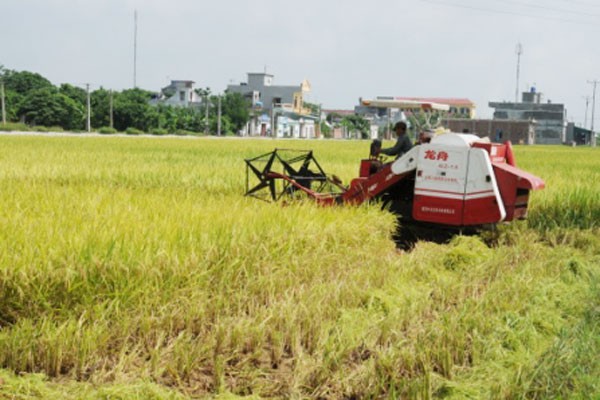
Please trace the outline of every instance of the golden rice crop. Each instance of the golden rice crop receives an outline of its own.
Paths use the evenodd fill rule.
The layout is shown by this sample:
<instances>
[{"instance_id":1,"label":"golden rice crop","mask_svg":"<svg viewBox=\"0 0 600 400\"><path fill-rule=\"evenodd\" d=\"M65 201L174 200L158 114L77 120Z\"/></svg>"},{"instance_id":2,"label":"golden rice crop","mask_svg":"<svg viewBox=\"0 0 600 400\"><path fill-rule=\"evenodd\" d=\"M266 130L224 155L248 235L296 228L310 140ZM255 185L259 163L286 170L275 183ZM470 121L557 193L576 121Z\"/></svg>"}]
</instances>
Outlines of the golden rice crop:
<instances>
[{"instance_id":1,"label":"golden rice crop","mask_svg":"<svg viewBox=\"0 0 600 400\"><path fill-rule=\"evenodd\" d=\"M532 195L530 221L504 228L497 246L490 249L477 237L456 237L448 246L422 242L410 253L398 252L391 238L396 220L375 205L325 208L304 202L283 207L244 197L244 159L278 148L312 148L322 166L347 182L358 173L358 160L368 152L368 142L156 138L0 137L0 368L0 396L87 398L179 398L221 396L337 398L390 397L418 398L561 397L600 392L593 378L600 370L596 355L600 345L591 332L598 328L600 244L598 226L597 150L550 147L517 147L518 164L545 179L548 189Z\"/></svg>"}]
</instances>

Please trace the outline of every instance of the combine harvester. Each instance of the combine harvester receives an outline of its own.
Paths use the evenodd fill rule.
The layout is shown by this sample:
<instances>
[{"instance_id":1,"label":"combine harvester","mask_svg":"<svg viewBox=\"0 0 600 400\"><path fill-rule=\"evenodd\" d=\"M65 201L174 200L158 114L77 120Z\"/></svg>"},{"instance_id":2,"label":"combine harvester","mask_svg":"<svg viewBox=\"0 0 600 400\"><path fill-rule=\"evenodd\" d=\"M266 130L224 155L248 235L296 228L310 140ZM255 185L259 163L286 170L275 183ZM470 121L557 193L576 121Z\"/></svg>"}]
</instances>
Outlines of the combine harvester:
<instances>
[{"instance_id":1,"label":"combine harvester","mask_svg":"<svg viewBox=\"0 0 600 400\"><path fill-rule=\"evenodd\" d=\"M246 159L247 175L246 195L269 201L298 197L309 198L322 205L357 205L374 200L381 200L382 206L398 216L400 228L396 239L401 247L411 247L417 239L442 241L458 233L470 234L488 230L495 230L496 224L526 218L530 191L545 188L544 180L517 168L510 141L501 144L493 143L471 134L447 133L434 137L430 143L418 145L394 161L385 163L378 156L376 146L371 146L370 158L361 160L359 176L345 187L337 177L327 175L313 156L313 151L277 150L251 159ZM443 105L427 103L418 103L423 110L443 109ZM397 101L393 106L398 107Z\"/></svg>"}]
</instances>

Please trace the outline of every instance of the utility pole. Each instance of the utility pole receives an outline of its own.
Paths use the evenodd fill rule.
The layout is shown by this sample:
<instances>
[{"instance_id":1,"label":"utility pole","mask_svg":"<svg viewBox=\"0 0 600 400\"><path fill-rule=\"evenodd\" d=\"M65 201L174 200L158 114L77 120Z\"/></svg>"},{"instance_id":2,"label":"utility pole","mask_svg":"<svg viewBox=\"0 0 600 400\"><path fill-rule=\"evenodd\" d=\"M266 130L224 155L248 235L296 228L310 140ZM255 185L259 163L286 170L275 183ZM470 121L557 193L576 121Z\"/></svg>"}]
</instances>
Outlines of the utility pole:
<instances>
[{"instance_id":1,"label":"utility pole","mask_svg":"<svg viewBox=\"0 0 600 400\"><path fill-rule=\"evenodd\" d=\"M204 94L205 94L205 135L208 135L209 127L209 106L208 102L209 98L208 95L209 93L207 89Z\"/></svg>"},{"instance_id":2,"label":"utility pole","mask_svg":"<svg viewBox=\"0 0 600 400\"><path fill-rule=\"evenodd\" d=\"M518 43L516 47L517 61L516 80L515 99L515 103L518 103L519 88L520 68L520 62L521 54L523 54L523 48L521 44L522 43Z\"/></svg>"},{"instance_id":3,"label":"utility pole","mask_svg":"<svg viewBox=\"0 0 600 400\"><path fill-rule=\"evenodd\" d=\"M218 98L218 111L217 130L217 135L220 136L221 136L221 114L222 110L221 109L222 105L221 100L221 95L219 95Z\"/></svg>"},{"instance_id":4,"label":"utility pole","mask_svg":"<svg viewBox=\"0 0 600 400\"><path fill-rule=\"evenodd\" d=\"M86 125L88 134L90 131L91 133L91 116L90 97L90 89L89 91L90 83L86 84L87 104L87 125Z\"/></svg>"},{"instance_id":5,"label":"utility pole","mask_svg":"<svg viewBox=\"0 0 600 400\"><path fill-rule=\"evenodd\" d=\"M588 108L589 103L590 99L590 97L588 96L582 96L584 100L585 98L586 103L586 107L585 112L584 123L583 128L585 129L587 128L587 124Z\"/></svg>"},{"instance_id":6,"label":"utility pole","mask_svg":"<svg viewBox=\"0 0 600 400\"><path fill-rule=\"evenodd\" d=\"M109 92L109 124L110 128L114 128L113 113L113 95L112 88Z\"/></svg>"},{"instance_id":7,"label":"utility pole","mask_svg":"<svg viewBox=\"0 0 600 400\"><path fill-rule=\"evenodd\" d=\"M134 41L133 70L133 88L135 89L137 85L136 86L137 65L137 27L138 21L137 10L135 10L134 13Z\"/></svg>"},{"instance_id":8,"label":"utility pole","mask_svg":"<svg viewBox=\"0 0 600 400\"><path fill-rule=\"evenodd\" d=\"M319 138L322 138L323 135L322 134L321 127L322 129L322 103L319 103L318 114L318 128Z\"/></svg>"},{"instance_id":9,"label":"utility pole","mask_svg":"<svg viewBox=\"0 0 600 400\"><path fill-rule=\"evenodd\" d=\"M2 117L2 124L6 126L6 119L5 100L4 83L3 79L0 79L0 97L1 101Z\"/></svg>"},{"instance_id":10,"label":"utility pole","mask_svg":"<svg viewBox=\"0 0 600 400\"><path fill-rule=\"evenodd\" d=\"M595 102L596 88L599 81L597 80L591 80L593 81L588 81L588 83L593 84L592 109L591 124L591 147L596 147L596 136L594 130L595 108Z\"/></svg>"}]
</instances>

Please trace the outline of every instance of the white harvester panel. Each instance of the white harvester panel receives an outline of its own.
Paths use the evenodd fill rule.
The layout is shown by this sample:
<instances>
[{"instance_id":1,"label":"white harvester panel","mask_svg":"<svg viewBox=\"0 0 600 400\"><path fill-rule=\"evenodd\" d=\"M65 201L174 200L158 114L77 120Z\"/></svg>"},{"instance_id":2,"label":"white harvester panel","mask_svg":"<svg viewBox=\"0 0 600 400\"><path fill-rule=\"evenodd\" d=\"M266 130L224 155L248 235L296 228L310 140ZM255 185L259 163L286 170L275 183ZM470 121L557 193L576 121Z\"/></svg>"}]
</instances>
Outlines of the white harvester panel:
<instances>
[{"instance_id":1,"label":"white harvester panel","mask_svg":"<svg viewBox=\"0 0 600 400\"><path fill-rule=\"evenodd\" d=\"M413 218L417 220L452 225L461 225L466 182L469 147L465 146L452 146L432 143L419 146L419 151L416 171L413 210Z\"/></svg>"},{"instance_id":2,"label":"white harvester panel","mask_svg":"<svg viewBox=\"0 0 600 400\"><path fill-rule=\"evenodd\" d=\"M465 193L465 204L463 212L463 220L462 225L474 225L500 222L506 217L506 213L498 187L489 154L484 149L478 148L471 148L469 151L469 157L467 181Z\"/></svg>"},{"instance_id":3,"label":"white harvester panel","mask_svg":"<svg viewBox=\"0 0 600 400\"><path fill-rule=\"evenodd\" d=\"M458 226L462 226L495 223L504 219L506 215L489 156L485 150L471 147L471 143L478 138L471 135L447 134L429 144L418 146L418 150L413 209L413 218L422 221Z\"/></svg>"}]
</instances>

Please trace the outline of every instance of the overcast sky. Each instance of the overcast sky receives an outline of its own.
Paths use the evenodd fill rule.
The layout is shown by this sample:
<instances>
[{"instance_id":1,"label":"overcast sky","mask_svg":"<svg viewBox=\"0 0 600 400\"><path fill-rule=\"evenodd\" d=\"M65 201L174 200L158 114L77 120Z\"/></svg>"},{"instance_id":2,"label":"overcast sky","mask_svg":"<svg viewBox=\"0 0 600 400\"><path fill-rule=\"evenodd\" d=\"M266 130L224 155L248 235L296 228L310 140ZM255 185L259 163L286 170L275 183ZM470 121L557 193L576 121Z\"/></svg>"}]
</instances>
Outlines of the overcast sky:
<instances>
[{"instance_id":1,"label":"overcast sky","mask_svg":"<svg viewBox=\"0 0 600 400\"><path fill-rule=\"evenodd\" d=\"M220 93L229 84L246 80L246 73L267 71L275 76L275 84L294 85L307 78L313 86L308 101L324 104L324 108L352 109L359 97L368 98L377 96L458 97L469 98L477 104L478 117L491 117L488 101L514 100L516 87L517 43L522 43L519 91L535 85L546 100L567 105L568 119L583 124L586 107L585 96L592 96L593 86L586 81L600 78L600 0L594 0L313 0L296 1L252 0L0 0L0 63L10 69L38 72L55 83L90 84L119 90L133 86L133 55L134 9L138 12L137 86L157 91L172 79L194 80L197 85ZM592 108L590 101L588 119L589 126Z\"/></svg>"}]
</instances>

